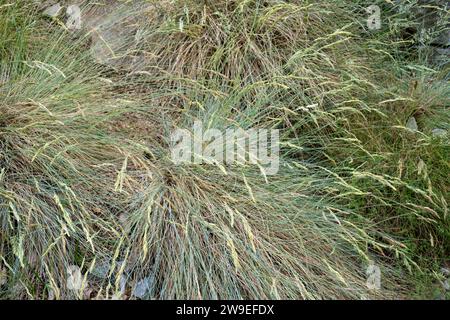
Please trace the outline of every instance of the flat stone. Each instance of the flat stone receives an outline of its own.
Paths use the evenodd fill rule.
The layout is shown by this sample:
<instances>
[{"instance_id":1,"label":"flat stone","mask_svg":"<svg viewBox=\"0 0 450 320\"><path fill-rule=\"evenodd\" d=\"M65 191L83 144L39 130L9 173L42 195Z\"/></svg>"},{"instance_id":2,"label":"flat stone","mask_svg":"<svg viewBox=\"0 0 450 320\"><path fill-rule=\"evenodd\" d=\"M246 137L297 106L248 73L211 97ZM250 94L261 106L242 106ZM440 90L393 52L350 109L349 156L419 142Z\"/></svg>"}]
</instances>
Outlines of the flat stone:
<instances>
[{"instance_id":1,"label":"flat stone","mask_svg":"<svg viewBox=\"0 0 450 320\"><path fill-rule=\"evenodd\" d=\"M443 129L437 128L436 128L432 130L432 135L435 137L445 137L447 135L447 131ZM450 275L450 270L449 273Z\"/></svg>"}]
</instances>

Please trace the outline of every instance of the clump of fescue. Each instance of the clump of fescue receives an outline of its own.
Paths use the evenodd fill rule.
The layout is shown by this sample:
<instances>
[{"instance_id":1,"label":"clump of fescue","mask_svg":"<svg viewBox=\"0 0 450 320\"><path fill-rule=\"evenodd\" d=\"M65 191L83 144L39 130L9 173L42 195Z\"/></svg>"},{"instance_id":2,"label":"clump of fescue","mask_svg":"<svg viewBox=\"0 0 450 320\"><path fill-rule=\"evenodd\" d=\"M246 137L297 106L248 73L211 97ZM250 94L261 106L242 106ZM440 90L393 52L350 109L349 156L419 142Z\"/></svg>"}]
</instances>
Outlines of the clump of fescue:
<instances>
[{"instance_id":1,"label":"clump of fescue","mask_svg":"<svg viewBox=\"0 0 450 320\"><path fill-rule=\"evenodd\" d=\"M66 286L68 267L109 251L110 243L120 237L117 219L114 215L118 211L116 197L109 198L114 189L116 166L121 164L120 148L113 144L102 123L119 113L117 100L113 99L107 84L101 81L101 69L90 62L81 42L74 42L69 46L71 39L59 31L52 30L41 35L35 33L17 34L18 37L26 36L23 47L13 47L1 57L11 63L1 66L8 70L9 79L0 88L0 249L1 268L8 271L6 292L2 290L2 296L29 299L47 297L51 291L56 298L66 298L75 296ZM25 30L35 23L35 31L45 28L39 15L25 3L19 2L1 14L19 30ZM11 15L15 15L16 20L9 20ZM23 25L14 25L19 19Z\"/></svg>"},{"instance_id":2,"label":"clump of fescue","mask_svg":"<svg viewBox=\"0 0 450 320\"><path fill-rule=\"evenodd\" d=\"M154 2L134 20L141 2L107 13L105 25L123 24L137 35L104 39L114 58L99 61L91 50L102 30L83 30L71 35L56 21L44 21L36 11L25 18L26 2L17 2L7 13L18 17L27 33L0 39L9 80L1 88L0 113L0 271L7 270L7 284L0 289L3 297L44 298L269 299L339 299L392 298L403 296L405 287L394 271L395 260L414 268L408 241L397 236L396 224L380 225L380 220L402 219L393 209L401 206L403 215L411 215L425 220L444 213L442 191L415 185L391 170L394 159L388 137L391 130L405 130L395 112L411 101L423 101L425 94L405 98L404 85L397 75L408 75L392 55L395 50L364 31L364 20L350 14L365 11L353 2L319 1L311 5L302 1L235 1L198 2L194 1ZM256 166L190 165L176 166L170 159L170 133L177 128L189 128L196 119L215 128L264 128L281 130L280 173L266 178ZM382 269L382 287L375 291L367 285L366 267L375 263ZM22 43L14 53L3 49L10 42ZM404 200L398 190L409 189L413 195ZM424 179L431 177L422 165L420 175ZM416 140L405 134L400 142ZM387 128L377 135L380 124ZM40 22L51 29L45 32Z\"/></svg>"},{"instance_id":3,"label":"clump of fescue","mask_svg":"<svg viewBox=\"0 0 450 320\"><path fill-rule=\"evenodd\" d=\"M136 82L143 89L147 88L156 98L148 100L155 104L161 104L165 113L172 113L173 127L186 127L196 119L222 129L230 127L248 128L253 127L277 128L283 131L285 161L306 161L321 166L332 177L315 195L355 211L345 217L354 223L363 223L366 232L393 245L394 251L401 248L414 251L408 238L418 236L418 222L412 222L405 236L398 233L403 221L417 218L426 223L426 233L419 236L419 242L430 242L432 247L444 245L449 234L440 231L448 222L445 192L441 185L436 193L429 188L415 185L402 176L393 176L390 170L380 172L376 163L380 162L387 166L397 165L398 161L388 153L395 144L388 139L380 141L381 136L391 136L402 130L407 119L403 113L426 98L424 94L409 98L407 84L414 79L407 70L416 69L423 74L429 69L395 60L401 53L396 42L400 36L391 25L378 37L365 29L366 17L354 18L349 13L360 14L365 8L347 3L321 2L311 5L295 1L289 3L272 1L251 2L245 1L222 1L204 4L182 1L166 6L161 19L150 20L148 31L143 33L142 49L149 58ZM370 217L376 224L380 223L391 235L381 235L361 217ZM415 264L407 257L402 257L401 262L411 270ZM403 144L398 152L408 153L409 146ZM384 220L392 221L391 227L385 227ZM386 250L376 250L383 255L390 255ZM448 172L448 166L441 164L443 172ZM405 190L411 193L407 201L404 195ZM257 185L265 185L261 176ZM416 139L406 138L411 144ZM390 22L397 23L394 16ZM168 98L161 102L160 96ZM443 101L441 95L435 100ZM423 167L419 175L424 175ZM279 199L275 193L271 197Z\"/></svg>"},{"instance_id":4,"label":"clump of fescue","mask_svg":"<svg viewBox=\"0 0 450 320\"><path fill-rule=\"evenodd\" d=\"M318 168L306 165L300 171L294 163L284 162L281 172L265 182L258 168L244 167L230 167L225 169L227 173L212 165L205 165L174 167L165 149L151 149L156 158L150 162L146 171L139 174L148 176L147 181L132 195L130 206L125 217L125 230L129 233L122 247L130 278L136 281L150 278L146 297L169 299L189 298L194 299L352 299L383 297L393 297L390 290L397 286L391 279L391 270L384 268L384 291L370 291L366 285L366 267L375 256L367 249L390 252L399 249L398 245L376 240L366 233L377 232L367 221L358 225L352 224L345 216L352 214L322 198L321 193L330 186L329 178ZM136 176L137 172L131 171L130 176Z\"/></svg>"}]
</instances>

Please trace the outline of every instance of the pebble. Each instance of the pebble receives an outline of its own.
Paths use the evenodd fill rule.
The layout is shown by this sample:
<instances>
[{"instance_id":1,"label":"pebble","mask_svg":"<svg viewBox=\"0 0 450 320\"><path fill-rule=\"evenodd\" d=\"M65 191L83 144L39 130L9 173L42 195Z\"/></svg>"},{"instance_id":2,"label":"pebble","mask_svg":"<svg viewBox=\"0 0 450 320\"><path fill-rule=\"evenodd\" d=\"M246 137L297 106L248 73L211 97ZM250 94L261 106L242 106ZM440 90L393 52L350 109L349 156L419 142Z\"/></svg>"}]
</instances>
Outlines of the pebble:
<instances>
[{"instance_id":1,"label":"pebble","mask_svg":"<svg viewBox=\"0 0 450 320\"><path fill-rule=\"evenodd\" d=\"M441 267L441 273L446 276L450 276L450 269L445 267Z\"/></svg>"},{"instance_id":2,"label":"pebble","mask_svg":"<svg viewBox=\"0 0 450 320\"><path fill-rule=\"evenodd\" d=\"M447 132L446 130L438 128L436 128L432 130L432 135L435 137L442 137L446 136Z\"/></svg>"},{"instance_id":3,"label":"pebble","mask_svg":"<svg viewBox=\"0 0 450 320\"><path fill-rule=\"evenodd\" d=\"M81 271L79 267L75 265L72 265L67 268L67 276L68 274L67 283L67 289L77 291L81 288L83 280L83 275L82 277Z\"/></svg>"},{"instance_id":4,"label":"pebble","mask_svg":"<svg viewBox=\"0 0 450 320\"><path fill-rule=\"evenodd\" d=\"M154 279L151 275L137 282L134 287L132 293L132 295L136 297L141 299L145 297L150 291L153 285Z\"/></svg>"},{"instance_id":5,"label":"pebble","mask_svg":"<svg viewBox=\"0 0 450 320\"><path fill-rule=\"evenodd\" d=\"M108 276L111 268L111 264L107 261L104 261L95 266L96 267L92 270L91 274L98 278L102 279L106 279Z\"/></svg>"},{"instance_id":6,"label":"pebble","mask_svg":"<svg viewBox=\"0 0 450 320\"><path fill-rule=\"evenodd\" d=\"M7 283L7 274L6 269L0 268L0 286L1 286Z\"/></svg>"},{"instance_id":7,"label":"pebble","mask_svg":"<svg viewBox=\"0 0 450 320\"><path fill-rule=\"evenodd\" d=\"M414 131L418 131L418 127L415 117L410 117L407 122L406 127Z\"/></svg>"},{"instance_id":8,"label":"pebble","mask_svg":"<svg viewBox=\"0 0 450 320\"><path fill-rule=\"evenodd\" d=\"M44 10L43 14L50 17L54 17L53 18L58 16L62 8L60 4L59 3L54 5L53 5Z\"/></svg>"}]
</instances>

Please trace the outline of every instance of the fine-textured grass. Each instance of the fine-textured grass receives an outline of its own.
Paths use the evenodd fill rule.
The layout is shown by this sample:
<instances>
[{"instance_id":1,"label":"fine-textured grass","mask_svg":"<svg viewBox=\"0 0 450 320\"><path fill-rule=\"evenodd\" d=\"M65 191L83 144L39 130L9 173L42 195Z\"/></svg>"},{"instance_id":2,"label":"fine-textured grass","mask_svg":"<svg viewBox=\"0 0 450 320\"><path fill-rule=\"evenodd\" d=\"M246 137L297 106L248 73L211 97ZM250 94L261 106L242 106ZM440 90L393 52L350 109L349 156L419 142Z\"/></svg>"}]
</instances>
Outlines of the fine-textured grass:
<instances>
[{"instance_id":1,"label":"fine-textured grass","mask_svg":"<svg viewBox=\"0 0 450 320\"><path fill-rule=\"evenodd\" d=\"M346 299L418 297L413 291L422 274L428 274L449 256L448 136L432 137L432 128L448 129L448 104L444 70L425 66L422 57L406 54L417 49L401 40L403 28L411 18L391 5L381 4L387 21L379 32L366 29L365 3L352 1L216 1L134 1L102 14L109 16L98 30L67 31L61 20L42 17L36 7L27 1L0 1L0 81L0 297L36 299L152 298L157 299ZM210 128L279 129L281 138L280 171L276 176L266 176L259 166L207 164L175 165L170 158L170 133L177 128L190 128L197 119ZM376 291L367 287L366 268L373 263L382 269L382 287ZM68 283L68 269L80 268L83 282L75 291ZM98 61L89 48L97 41L110 51ZM420 132L414 132L404 126L411 115L418 119ZM94 3L85 10L104 10ZM104 35L115 26L121 33ZM142 295L135 288L144 286Z\"/></svg>"}]
</instances>

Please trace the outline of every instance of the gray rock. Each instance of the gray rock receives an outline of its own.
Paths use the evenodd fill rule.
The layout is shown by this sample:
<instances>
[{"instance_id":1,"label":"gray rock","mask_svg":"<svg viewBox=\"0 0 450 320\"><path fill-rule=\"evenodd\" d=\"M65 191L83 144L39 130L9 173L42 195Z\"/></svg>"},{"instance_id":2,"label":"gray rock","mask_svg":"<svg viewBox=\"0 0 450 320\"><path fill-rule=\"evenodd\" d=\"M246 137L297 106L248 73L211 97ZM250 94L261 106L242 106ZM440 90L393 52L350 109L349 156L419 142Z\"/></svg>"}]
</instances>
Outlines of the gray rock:
<instances>
[{"instance_id":1,"label":"gray rock","mask_svg":"<svg viewBox=\"0 0 450 320\"><path fill-rule=\"evenodd\" d=\"M61 11L62 7L59 3L58 3L49 7L43 11L43 15L51 17L57 17Z\"/></svg>"},{"instance_id":2,"label":"gray rock","mask_svg":"<svg viewBox=\"0 0 450 320\"><path fill-rule=\"evenodd\" d=\"M450 269L448 268L442 267L441 269L441 273L445 276L450 276Z\"/></svg>"},{"instance_id":3,"label":"gray rock","mask_svg":"<svg viewBox=\"0 0 450 320\"><path fill-rule=\"evenodd\" d=\"M69 5L67 8L66 12L69 17L70 17L66 23L67 28L70 30L77 30L81 29L82 23L81 14L81 10L79 6L77 5Z\"/></svg>"},{"instance_id":4,"label":"gray rock","mask_svg":"<svg viewBox=\"0 0 450 320\"><path fill-rule=\"evenodd\" d=\"M443 288L447 291L450 291L450 280L448 279L442 283Z\"/></svg>"},{"instance_id":5,"label":"gray rock","mask_svg":"<svg viewBox=\"0 0 450 320\"><path fill-rule=\"evenodd\" d=\"M420 43L419 50L428 57L428 62L434 66L441 67L447 65L450 59L449 44L450 46L450 32L448 18L448 11L450 6L450 2L447 0L418 0L417 2L403 1L398 1L400 8L405 7L406 11L402 12L410 12L415 19L417 32L416 36L416 40Z\"/></svg>"},{"instance_id":6,"label":"gray rock","mask_svg":"<svg viewBox=\"0 0 450 320\"><path fill-rule=\"evenodd\" d=\"M435 137L445 137L447 135L447 131L443 129L437 128L436 128L432 130L432 135ZM449 273L450 275L450 270Z\"/></svg>"},{"instance_id":7,"label":"gray rock","mask_svg":"<svg viewBox=\"0 0 450 320\"><path fill-rule=\"evenodd\" d=\"M443 66L447 65L450 61L450 48L432 48L430 57L431 61L434 65L441 66Z\"/></svg>"},{"instance_id":8,"label":"gray rock","mask_svg":"<svg viewBox=\"0 0 450 320\"><path fill-rule=\"evenodd\" d=\"M120 292L122 295L125 294L127 281L126 277L122 275L119 282L120 284Z\"/></svg>"},{"instance_id":9,"label":"gray rock","mask_svg":"<svg viewBox=\"0 0 450 320\"><path fill-rule=\"evenodd\" d=\"M90 53L92 57L97 63L109 66L115 68L121 68L129 70L134 70L138 69L145 63L145 59L138 52L138 42L143 39L143 30L138 29L140 25L146 25L147 12L154 12L154 6L143 1L139 1L128 4L124 4L119 1L110 1L100 6L92 5L84 9L82 15L83 30L91 35L92 43L90 49Z\"/></svg>"},{"instance_id":10,"label":"gray rock","mask_svg":"<svg viewBox=\"0 0 450 320\"><path fill-rule=\"evenodd\" d=\"M77 291L81 289L83 282L83 276L79 267L75 265L72 265L67 268L67 279L66 283L67 289L75 291Z\"/></svg>"},{"instance_id":11,"label":"gray rock","mask_svg":"<svg viewBox=\"0 0 450 320\"><path fill-rule=\"evenodd\" d=\"M0 286L2 286L7 283L8 277L8 275L6 269L5 269L0 266Z\"/></svg>"},{"instance_id":12,"label":"gray rock","mask_svg":"<svg viewBox=\"0 0 450 320\"><path fill-rule=\"evenodd\" d=\"M443 47L449 47L450 45L450 30L445 30L447 31L442 32L439 36L435 41L435 44L439 45Z\"/></svg>"},{"instance_id":13,"label":"gray rock","mask_svg":"<svg viewBox=\"0 0 450 320\"><path fill-rule=\"evenodd\" d=\"M406 126L407 128L412 130L414 131L418 131L418 127L415 117L410 117L407 122Z\"/></svg>"},{"instance_id":14,"label":"gray rock","mask_svg":"<svg viewBox=\"0 0 450 320\"><path fill-rule=\"evenodd\" d=\"M10 72L9 68L2 68L1 64L0 67L0 85L4 84L8 82L10 77Z\"/></svg>"},{"instance_id":15,"label":"gray rock","mask_svg":"<svg viewBox=\"0 0 450 320\"><path fill-rule=\"evenodd\" d=\"M111 265L109 261L104 261L95 266L96 267L92 270L91 274L98 278L102 279L106 279L108 277L111 267Z\"/></svg>"},{"instance_id":16,"label":"gray rock","mask_svg":"<svg viewBox=\"0 0 450 320\"><path fill-rule=\"evenodd\" d=\"M133 288L132 293L132 295L138 298L142 299L146 297L150 292L153 286L154 282L154 278L153 276L149 276L137 282Z\"/></svg>"}]
</instances>

